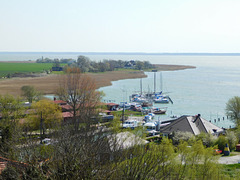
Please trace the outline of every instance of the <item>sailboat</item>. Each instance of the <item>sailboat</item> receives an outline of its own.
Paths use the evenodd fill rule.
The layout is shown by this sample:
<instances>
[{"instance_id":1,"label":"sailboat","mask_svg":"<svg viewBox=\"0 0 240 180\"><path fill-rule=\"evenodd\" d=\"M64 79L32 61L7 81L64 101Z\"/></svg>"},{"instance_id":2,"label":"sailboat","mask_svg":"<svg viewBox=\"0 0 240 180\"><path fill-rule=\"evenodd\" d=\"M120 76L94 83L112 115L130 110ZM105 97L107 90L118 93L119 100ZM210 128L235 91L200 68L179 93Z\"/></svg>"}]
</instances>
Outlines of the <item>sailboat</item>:
<instances>
[{"instance_id":1,"label":"sailboat","mask_svg":"<svg viewBox=\"0 0 240 180\"><path fill-rule=\"evenodd\" d=\"M153 101L156 103L167 103L171 102L173 105L173 102L169 96L168 95L164 95L163 92L162 84L163 86L162 79L162 72L160 72L160 91L159 93L155 93L155 95Z\"/></svg>"}]
</instances>

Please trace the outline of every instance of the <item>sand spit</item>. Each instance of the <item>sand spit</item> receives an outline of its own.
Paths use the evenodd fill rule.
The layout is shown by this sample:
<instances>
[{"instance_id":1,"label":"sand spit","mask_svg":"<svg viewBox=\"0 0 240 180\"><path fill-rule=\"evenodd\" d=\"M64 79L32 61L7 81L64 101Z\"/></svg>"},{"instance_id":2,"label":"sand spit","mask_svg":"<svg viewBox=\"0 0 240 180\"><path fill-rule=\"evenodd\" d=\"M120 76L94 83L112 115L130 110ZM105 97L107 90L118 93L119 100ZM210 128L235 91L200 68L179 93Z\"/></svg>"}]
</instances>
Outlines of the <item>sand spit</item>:
<instances>
[{"instance_id":1,"label":"sand spit","mask_svg":"<svg viewBox=\"0 0 240 180\"><path fill-rule=\"evenodd\" d=\"M15 96L20 96L21 94L21 87L26 85L33 86L38 90L44 93L45 94L54 94L59 84L59 78L61 78L61 75L52 74L47 76L39 77L15 78L8 79L4 79L0 80L0 94L11 94ZM89 76L95 79L97 88L105 86L109 86L111 85L111 81L114 81L124 79L129 79L146 77L146 75L141 71L134 72L122 71L112 71L114 72L98 73L88 73Z\"/></svg>"},{"instance_id":2,"label":"sand spit","mask_svg":"<svg viewBox=\"0 0 240 180\"><path fill-rule=\"evenodd\" d=\"M192 69L196 68L195 66L181 65L172 65L158 64L154 64L154 65L157 69L159 71L170 71L181 70L188 69Z\"/></svg>"},{"instance_id":3,"label":"sand spit","mask_svg":"<svg viewBox=\"0 0 240 180\"><path fill-rule=\"evenodd\" d=\"M9 79L4 79L0 80L0 94L4 95L5 94L11 94L15 96L20 96L21 94L21 87L25 85L28 85L33 86L38 90L44 93L45 94L54 94L59 84L59 78L61 78L61 75L52 74L47 76L39 77L15 78ZM143 71L129 71L125 70L127 71L116 71L101 73L88 73L88 75L94 79L95 79L97 88L98 88L111 85L111 81L115 81L125 79L143 78L146 77L146 76ZM167 65L158 65L158 70L161 71L166 71L181 70L191 68L196 68L192 66Z\"/></svg>"}]
</instances>

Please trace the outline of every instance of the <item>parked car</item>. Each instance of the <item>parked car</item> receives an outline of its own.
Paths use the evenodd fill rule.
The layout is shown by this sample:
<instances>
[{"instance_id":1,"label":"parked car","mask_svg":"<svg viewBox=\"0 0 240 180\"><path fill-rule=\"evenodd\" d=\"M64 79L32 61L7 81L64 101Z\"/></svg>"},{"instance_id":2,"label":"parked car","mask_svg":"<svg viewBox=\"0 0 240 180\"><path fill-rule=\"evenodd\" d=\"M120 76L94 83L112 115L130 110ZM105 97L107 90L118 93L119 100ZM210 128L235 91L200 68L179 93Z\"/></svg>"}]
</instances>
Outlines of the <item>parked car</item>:
<instances>
[{"instance_id":1,"label":"parked car","mask_svg":"<svg viewBox=\"0 0 240 180\"><path fill-rule=\"evenodd\" d=\"M46 138L42 140L42 144L46 145L50 145L51 143L51 139L50 138Z\"/></svg>"},{"instance_id":2,"label":"parked car","mask_svg":"<svg viewBox=\"0 0 240 180\"><path fill-rule=\"evenodd\" d=\"M222 150L218 149L214 149L213 151L214 155L217 155L222 153Z\"/></svg>"},{"instance_id":3,"label":"parked car","mask_svg":"<svg viewBox=\"0 0 240 180\"><path fill-rule=\"evenodd\" d=\"M133 129L138 126L138 123L140 123L136 120L127 120L122 124L122 128L129 128Z\"/></svg>"}]
</instances>

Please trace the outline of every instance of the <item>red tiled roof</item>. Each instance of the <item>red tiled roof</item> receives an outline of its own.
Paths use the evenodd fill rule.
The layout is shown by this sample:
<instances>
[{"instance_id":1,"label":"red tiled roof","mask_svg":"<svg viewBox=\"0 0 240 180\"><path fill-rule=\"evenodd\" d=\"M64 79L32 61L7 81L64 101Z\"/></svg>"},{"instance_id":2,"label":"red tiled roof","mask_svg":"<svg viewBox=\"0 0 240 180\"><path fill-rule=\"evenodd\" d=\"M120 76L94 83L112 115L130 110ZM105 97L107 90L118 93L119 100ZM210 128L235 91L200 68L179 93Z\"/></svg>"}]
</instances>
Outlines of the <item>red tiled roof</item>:
<instances>
[{"instance_id":1,"label":"red tiled roof","mask_svg":"<svg viewBox=\"0 0 240 180\"><path fill-rule=\"evenodd\" d=\"M56 104L66 104L68 103L62 100L54 100L56 101L52 101Z\"/></svg>"},{"instance_id":2,"label":"red tiled roof","mask_svg":"<svg viewBox=\"0 0 240 180\"><path fill-rule=\"evenodd\" d=\"M108 113L113 111L108 110L104 110L101 112Z\"/></svg>"},{"instance_id":3,"label":"red tiled roof","mask_svg":"<svg viewBox=\"0 0 240 180\"><path fill-rule=\"evenodd\" d=\"M63 118L66 118L73 117L73 113L69 112L63 112L62 115Z\"/></svg>"},{"instance_id":4,"label":"red tiled roof","mask_svg":"<svg viewBox=\"0 0 240 180\"><path fill-rule=\"evenodd\" d=\"M114 105L119 106L119 104L113 103L107 103L108 106L116 106Z\"/></svg>"},{"instance_id":5,"label":"red tiled roof","mask_svg":"<svg viewBox=\"0 0 240 180\"><path fill-rule=\"evenodd\" d=\"M61 108L67 110L71 110L72 108L73 107L67 104L65 105L61 105Z\"/></svg>"}]
</instances>

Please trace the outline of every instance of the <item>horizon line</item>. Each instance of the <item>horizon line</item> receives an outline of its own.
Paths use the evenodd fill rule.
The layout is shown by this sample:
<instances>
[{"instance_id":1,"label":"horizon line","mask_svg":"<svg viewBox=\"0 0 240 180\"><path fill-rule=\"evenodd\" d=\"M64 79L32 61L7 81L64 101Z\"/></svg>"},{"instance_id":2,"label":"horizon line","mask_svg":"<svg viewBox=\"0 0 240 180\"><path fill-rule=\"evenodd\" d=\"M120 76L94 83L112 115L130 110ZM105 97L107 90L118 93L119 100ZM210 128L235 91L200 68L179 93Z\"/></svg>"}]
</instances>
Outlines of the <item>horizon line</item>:
<instances>
[{"instance_id":1,"label":"horizon line","mask_svg":"<svg viewBox=\"0 0 240 180\"><path fill-rule=\"evenodd\" d=\"M222 53L206 52L86 52L68 51L32 51L0 51L0 53L61 53L75 53L92 55L98 55L109 54L109 55L113 54L130 55L225 55L236 56L240 56L240 53L225 53L227 52Z\"/></svg>"}]
</instances>

